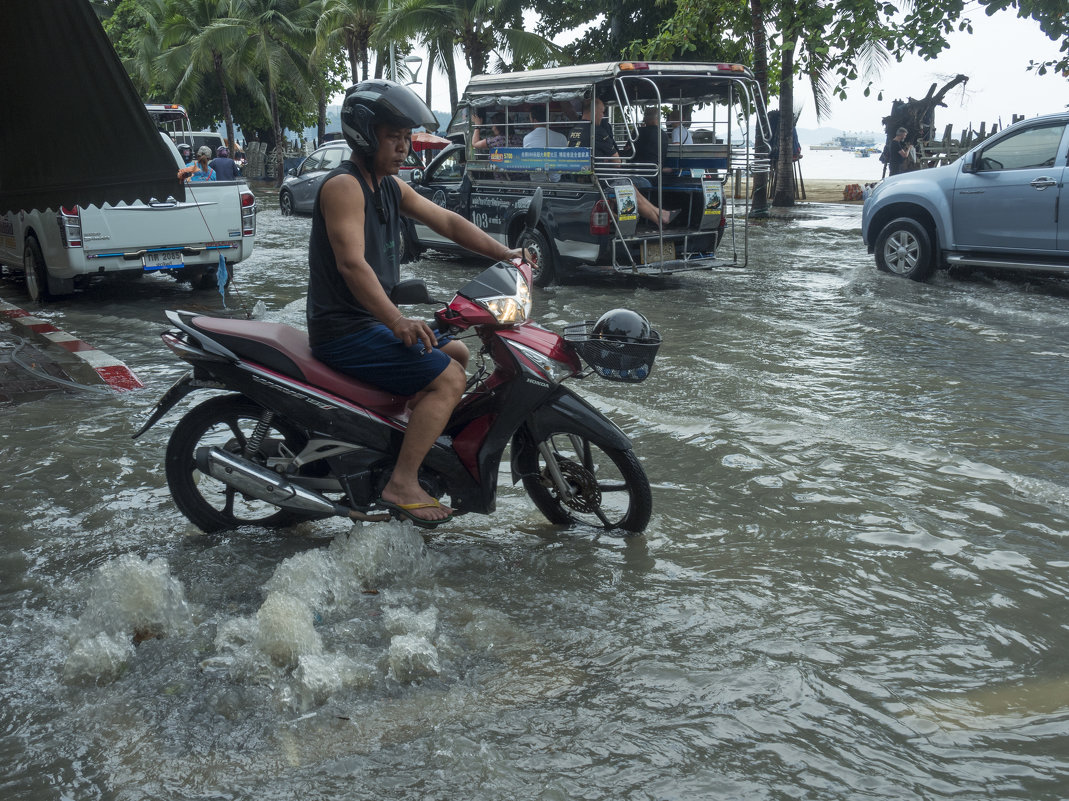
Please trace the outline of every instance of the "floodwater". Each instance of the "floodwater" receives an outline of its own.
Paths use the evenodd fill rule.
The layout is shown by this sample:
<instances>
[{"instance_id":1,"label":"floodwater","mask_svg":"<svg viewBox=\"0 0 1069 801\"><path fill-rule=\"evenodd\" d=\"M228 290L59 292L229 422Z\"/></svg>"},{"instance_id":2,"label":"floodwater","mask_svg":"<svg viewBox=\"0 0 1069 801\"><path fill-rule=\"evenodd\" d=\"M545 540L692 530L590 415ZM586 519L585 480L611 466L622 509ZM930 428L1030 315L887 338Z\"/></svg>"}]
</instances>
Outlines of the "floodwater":
<instances>
[{"instance_id":1,"label":"floodwater","mask_svg":"<svg viewBox=\"0 0 1069 801\"><path fill-rule=\"evenodd\" d=\"M220 295L157 278L100 287L42 310L62 328L129 363L148 389L119 395L62 393L4 408L0 565L0 798L15 800L382 799L1061 799L1069 796L1069 335L1063 284L946 277L922 285L878 274L860 242L858 207L812 205L754 226L748 268L681 275L661 284L556 287L535 293L536 315L551 328L619 305L643 310L665 337L656 369L640 386L586 379L579 390L628 432L653 484L654 514L646 535L628 540L551 527L507 479L494 517L467 516L425 540L408 525L307 524L281 534L256 529L203 537L175 510L167 491L161 461L177 411L137 443L129 439L161 393L185 370L159 342L165 307L222 311ZM262 300L269 319L301 322L308 218L281 218L269 193L262 193L258 244L226 303L234 315ZM480 268L462 260L423 260L411 268L444 297ZM29 303L18 283L3 282L0 295L19 306Z\"/></svg>"}]
</instances>

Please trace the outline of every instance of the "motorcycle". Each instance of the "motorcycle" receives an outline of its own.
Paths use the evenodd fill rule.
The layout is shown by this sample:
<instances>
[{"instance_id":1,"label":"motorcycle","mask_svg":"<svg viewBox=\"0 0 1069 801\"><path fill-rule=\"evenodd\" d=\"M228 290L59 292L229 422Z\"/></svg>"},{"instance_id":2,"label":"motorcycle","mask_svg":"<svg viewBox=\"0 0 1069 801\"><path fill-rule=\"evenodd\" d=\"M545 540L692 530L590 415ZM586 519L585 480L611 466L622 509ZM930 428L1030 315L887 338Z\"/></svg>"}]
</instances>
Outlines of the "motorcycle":
<instances>
[{"instance_id":1,"label":"motorcycle","mask_svg":"<svg viewBox=\"0 0 1069 801\"><path fill-rule=\"evenodd\" d=\"M246 525L277 527L330 516L377 521L389 520L390 511L377 506L405 431L408 400L336 372L312 356L305 332L283 324L218 318L182 311L165 312L174 328L161 335L166 346L193 367L162 396L134 439L139 438L190 393L202 390L226 390L190 409L173 428L164 458L167 483L177 507L204 532L214 532ZM661 340L642 318L643 330L622 332L588 321L567 325L563 336L531 321L532 265L517 259L493 264L456 293L449 303L432 300L422 280L401 281L390 297L398 304L437 304L436 331L479 340L481 346L463 398L424 461L419 476L424 489L435 499L448 495L456 513L494 513L500 464L508 446L512 483L521 483L540 512L555 525L586 524L631 535L645 530L653 508L649 482L626 434L562 382L595 374L613 381L638 382L648 377ZM526 212L523 243L536 226L541 204L537 195Z\"/></svg>"}]
</instances>

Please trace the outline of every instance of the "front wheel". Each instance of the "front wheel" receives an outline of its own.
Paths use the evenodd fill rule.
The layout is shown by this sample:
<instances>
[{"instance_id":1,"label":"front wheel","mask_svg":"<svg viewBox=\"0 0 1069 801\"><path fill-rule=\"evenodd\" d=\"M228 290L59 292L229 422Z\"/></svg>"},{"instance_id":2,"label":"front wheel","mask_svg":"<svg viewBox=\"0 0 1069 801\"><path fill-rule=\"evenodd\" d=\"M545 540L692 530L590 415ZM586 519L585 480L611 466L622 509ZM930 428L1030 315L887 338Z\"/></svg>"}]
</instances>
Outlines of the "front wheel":
<instances>
[{"instance_id":1,"label":"front wheel","mask_svg":"<svg viewBox=\"0 0 1069 801\"><path fill-rule=\"evenodd\" d=\"M284 189L280 192L279 199L279 208L282 216L292 216L294 213L294 199L292 193L288 190Z\"/></svg>"},{"instance_id":2,"label":"front wheel","mask_svg":"<svg viewBox=\"0 0 1069 801\"><path fill-rule=\"evenodd\" d=\"M649 482L633 451L615 448L589 436L572 432L562 431L551 434L535 445L524 448L520 461L523 485L537 507L550 522L562 525L583 524L633 534L643 531L648 524L652 511L652 500ZM557 480L562 480L566 490L562 492Z\"/></svg>"},{"instance_id":3,"label":"front wheel","mask_svg":"<svg viewBox=\"0 0 1069 801\"><path fill-rule=\"evenodd\" d=\"M935 269L935 261L931 238L926 228L918 220L908 217L893 219L881 231L875 243L875 256L878 269L917 281L926 281Z\"/></svg>"},{"instance_id":4,"label":"front wheel","mask_svg":"<svg viewBox=\"0 0 1069 801\"><path fill-rule=\"evenodd\" d=\"M216 447L233 454L243 456L264 410L243 396L230 395L211 398L190 410L175 427L168 444L165 461L166 478L176 506L192 522L208 534L247 525L281 527L314 517L281 509L272 504L246 496L215 478L201 472L196 465L195 454L199 447ZM301 451L308 438L296 427L277 417L267 427L260 445L248 458L259 466L272 469Z\"/></svg>"}]
</instances>

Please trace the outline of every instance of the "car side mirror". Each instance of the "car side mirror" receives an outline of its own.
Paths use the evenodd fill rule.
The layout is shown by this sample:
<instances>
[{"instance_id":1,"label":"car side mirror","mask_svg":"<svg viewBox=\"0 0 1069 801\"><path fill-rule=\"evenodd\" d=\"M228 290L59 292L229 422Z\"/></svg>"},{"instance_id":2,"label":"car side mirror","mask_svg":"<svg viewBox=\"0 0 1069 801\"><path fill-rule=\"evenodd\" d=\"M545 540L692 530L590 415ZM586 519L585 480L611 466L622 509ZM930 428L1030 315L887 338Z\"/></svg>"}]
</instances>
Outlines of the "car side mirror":
<instances>
[{"instance_id":1,"label":"car side mirror","mask_svg":"<svg viewBox=\"0 0 1069 801\"><path fill-rule=\"evenodd\" d=\"M410 176L411 183L415 184L423 182L424 174L423 170L416 168L411 171Z\"/></svg>"},{"instance_id":2,"label":"car side mirror","mask_svg":"<svg viewBox=\"0 0 1069 801\"><path fill-rule=\"evenodd\" d=\"M963 157L962 172L965 173L976 173L976 152L970 152Z\"/></svg>"},{"instance_id":3,"label":"car side mirror","mask_svg":"<svg viewBox=\"0 0 1069 801\"><path fill-rule=\"evenodd\" d=\"M429 295L426 285L422 279L407 279L396 284L390 292L390 300L397 305L429 304L435 302Z\"/></svg>"},{"instance_id":4,"label":"car side mirror","mask_svg":"<svg viewBox=\"0 0 1069 801\"><path fill-rule=\"evenodd\" d=\"M295 168L290 168L286 173L290 176L296 177L297 175L297 169Z\"/></svg>"}]
</instances>

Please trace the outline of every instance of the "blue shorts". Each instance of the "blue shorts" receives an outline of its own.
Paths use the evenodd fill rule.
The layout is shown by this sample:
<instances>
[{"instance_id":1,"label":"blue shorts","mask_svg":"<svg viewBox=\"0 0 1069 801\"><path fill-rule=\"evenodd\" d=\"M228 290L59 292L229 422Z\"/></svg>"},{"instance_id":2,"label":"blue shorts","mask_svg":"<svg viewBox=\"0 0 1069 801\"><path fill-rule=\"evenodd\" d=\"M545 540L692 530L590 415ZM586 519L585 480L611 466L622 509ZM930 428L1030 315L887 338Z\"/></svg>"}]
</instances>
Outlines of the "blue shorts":
<instances>
[{"instance_id":1,"label":"blue shorts","mask_svg":"<svg viewBox=\"0 0 1069 801\"><path fill-rule=\"evenodd\" d=\"M423 390L439 376L449 365L451 358L438 348L454 338L446 335L437 337L438 347L427 353L421 341L408 348L383 323L323 344L312 347L313 356L338 371L397 395L413 395Z\"/></svg>"}]
</instances>

